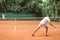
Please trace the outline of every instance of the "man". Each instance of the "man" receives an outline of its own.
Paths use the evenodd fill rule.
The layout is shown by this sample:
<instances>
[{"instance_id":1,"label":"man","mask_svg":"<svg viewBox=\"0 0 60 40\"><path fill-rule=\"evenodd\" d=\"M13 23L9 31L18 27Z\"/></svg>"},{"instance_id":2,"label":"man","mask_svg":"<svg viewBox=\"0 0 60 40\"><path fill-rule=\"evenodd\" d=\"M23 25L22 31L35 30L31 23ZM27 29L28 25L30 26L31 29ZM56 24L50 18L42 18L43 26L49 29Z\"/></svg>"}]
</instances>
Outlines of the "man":
<instances>
[{"instance_id":1,"label":"man","mask_svg":"<svg viewBox=\"0 0 60 40\"><path fill-rule=\"evenodd\" d=\"M41 26L42 28L42 26L46 28L46 36L49 36L47 35L48 29L48 28L46 24L47 23L48 23L55 28L51 23L50 20L51 15L48 15L48 16L42 19L38 26L34 31L32 34L33 37L34 35L40 28Z\"/></svg>"},{"instance_id":2,"label":"man","mask_svg":"<svg viewBox=\"0 0 60 40\"><path fill-rule=\"evenodd\" d=\"M5 13L2 13L2 19L5 19Z\"/></svg>"}]
</instances>

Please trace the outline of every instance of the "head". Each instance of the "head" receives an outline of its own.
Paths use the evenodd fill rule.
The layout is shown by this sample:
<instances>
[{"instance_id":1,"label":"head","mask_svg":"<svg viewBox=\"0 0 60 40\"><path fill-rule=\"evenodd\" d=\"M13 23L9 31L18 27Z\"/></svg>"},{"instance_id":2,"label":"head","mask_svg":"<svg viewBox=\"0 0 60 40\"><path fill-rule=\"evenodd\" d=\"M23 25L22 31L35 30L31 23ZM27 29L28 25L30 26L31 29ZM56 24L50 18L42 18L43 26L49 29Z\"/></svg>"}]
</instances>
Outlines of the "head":
<instances>
[{"instance_id":1,"label":"head","mask_svg":"<svg viewBox=\"0 0 60 40\"><path fill-rule=\"evenodd\" d=\"M48 17L50 18L51 16L49 13Z\"/></svg>"}]
</instances>

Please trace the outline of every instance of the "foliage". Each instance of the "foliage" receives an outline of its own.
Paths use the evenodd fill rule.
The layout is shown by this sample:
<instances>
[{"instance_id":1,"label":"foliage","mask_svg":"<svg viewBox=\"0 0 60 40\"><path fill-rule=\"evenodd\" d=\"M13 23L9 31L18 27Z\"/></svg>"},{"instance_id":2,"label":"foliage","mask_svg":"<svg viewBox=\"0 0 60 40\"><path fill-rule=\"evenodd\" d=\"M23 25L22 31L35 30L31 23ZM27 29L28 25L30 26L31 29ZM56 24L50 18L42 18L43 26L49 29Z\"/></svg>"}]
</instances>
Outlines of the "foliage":
<instances>
[{"instance_id":1,"label":"foliage","mask_svg":"<svg viewBox=\"0 0 60 40\"><path fill-rule=\"evenodd\" d=\"M23 12L23 13L34 13L37 14L38 13L38 16L40 14L40 17L42 15L45 16L43 15L45 13L45 15L49 12L49 13L54 13L54 10L57 9L57 7L59 7L59 3L57 7L54 4L55 2L54 1L56 1L56 0L44 0L43 2L42 0L0 0L0 12L18 12L18 13ZM60 2L59 2L60 3ZM54 7L55 6L55 7Z\"/></svg>"}]
</instances>

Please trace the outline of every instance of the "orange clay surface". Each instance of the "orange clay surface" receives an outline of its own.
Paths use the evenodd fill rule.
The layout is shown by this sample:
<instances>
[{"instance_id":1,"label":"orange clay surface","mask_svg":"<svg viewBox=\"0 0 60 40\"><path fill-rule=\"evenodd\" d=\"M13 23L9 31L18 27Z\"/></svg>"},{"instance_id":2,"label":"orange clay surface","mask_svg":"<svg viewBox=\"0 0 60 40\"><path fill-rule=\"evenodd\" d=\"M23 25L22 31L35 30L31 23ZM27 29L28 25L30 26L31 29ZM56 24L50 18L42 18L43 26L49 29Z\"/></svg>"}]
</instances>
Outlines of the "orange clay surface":
<instances>
[{"instance_id":1,"label":"orange clay surface","mask_svg":"<svg viewBox=\"0 0 60 40\"><path fill-rule=\"evenodd\" d=\"M49 28L48 32L48 36L46 38L45 34L46 30L45 32L46 29L43 27L40 28L35 34L35 36L32 36L32 32L36 29L40 21L38 20L16 20L18 21L10 20L0 20L0 40L60 40L60 23L56 22L52 22L53 25L57 27L55 28L54 28L48 24L47 25Z\"/></svg>"}]
</instances>

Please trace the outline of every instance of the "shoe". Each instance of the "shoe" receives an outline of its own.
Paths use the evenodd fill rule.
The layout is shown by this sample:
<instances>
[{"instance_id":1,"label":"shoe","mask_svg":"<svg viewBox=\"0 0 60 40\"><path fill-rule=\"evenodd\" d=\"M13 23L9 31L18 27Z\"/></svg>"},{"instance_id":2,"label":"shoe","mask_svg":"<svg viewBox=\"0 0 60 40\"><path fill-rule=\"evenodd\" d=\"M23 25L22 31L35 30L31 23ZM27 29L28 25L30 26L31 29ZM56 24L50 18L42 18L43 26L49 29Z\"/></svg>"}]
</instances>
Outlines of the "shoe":
<instances>
[{"instance_id":1,"label":"shoe","mask_svg":"<svg viewBox=\"0 0 60 40\"><path fill-rule=\"evenodd\" d=\"M31 35L34 36L34 34Z\"/></svg>"},{"instance_id":2,"label":"shoe","mask_svg":"<svg viewBox=\"0 0 60 40\"><path fill-rule=\"evenodd\" d=\"M48 36L47 34L46 36Z\"/></svg>"}]
</instances>

